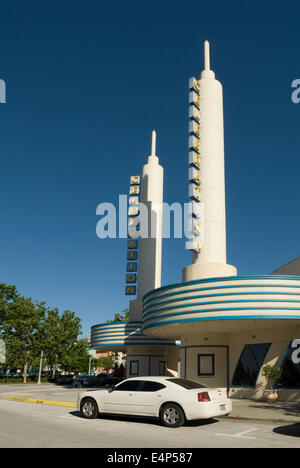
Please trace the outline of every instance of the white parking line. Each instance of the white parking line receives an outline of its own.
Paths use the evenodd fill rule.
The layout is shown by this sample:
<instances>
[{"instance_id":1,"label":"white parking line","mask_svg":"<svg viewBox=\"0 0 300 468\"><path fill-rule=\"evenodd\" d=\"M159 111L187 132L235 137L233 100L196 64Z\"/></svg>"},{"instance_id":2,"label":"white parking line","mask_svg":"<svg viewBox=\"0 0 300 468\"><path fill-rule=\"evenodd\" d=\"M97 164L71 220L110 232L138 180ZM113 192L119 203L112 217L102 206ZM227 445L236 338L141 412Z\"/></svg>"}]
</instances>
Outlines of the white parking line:
<instances>
[{"instance_id":1,"label":"white parking line","mask_svg":"<svg viewBox=\"0 0 300 468\"><path fill-rule=\"evenodd\" d=\"M243 435L254 431L258 429L257 428L253 428L236 434L223 434L219 433L214 435L218 436L234 438L249 439L254 439L256 438L252 437L245 436Z\"/></svg>"}]
</instances>

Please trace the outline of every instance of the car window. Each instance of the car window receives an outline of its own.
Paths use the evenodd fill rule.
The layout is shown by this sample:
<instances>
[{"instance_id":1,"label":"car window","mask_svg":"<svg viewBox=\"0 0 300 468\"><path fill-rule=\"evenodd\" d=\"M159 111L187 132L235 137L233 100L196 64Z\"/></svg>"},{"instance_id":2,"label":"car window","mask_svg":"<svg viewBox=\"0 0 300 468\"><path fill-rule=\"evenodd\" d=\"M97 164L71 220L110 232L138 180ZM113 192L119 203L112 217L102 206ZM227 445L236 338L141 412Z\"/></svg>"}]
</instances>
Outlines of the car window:
<instances>
[{"instance_id":1,"label":"car window","mask_svg":"<svg viewBox=\"0 0 300 468\"><path fill-rule=\"evenodd\" d=\"M115 389L115 391L141 391L142 381L139 381L131 380L118 385Z\"/></svg>"},{"instance_id":2,"label":"car window","mask_svg":"<svg viewBox=\"0 0 300 468\"><path fill-rule=\"evenodd\" d=\"M154 392L161 390L164 388L166 388L166 386L159 382L149 381L143 381L141 391Z\"/></svg>"},{"instance_id":3,"label":"car window","mask_svg":"<svg viewBox=\"0 0 300 468\"><path fill-rule=\"evenodd\" d=\"M207 386L194 381L183 379L172 378L167 380L167 381L173 383L182 387L188 390L200 388L207 388Z\"/></svg>"}]
</instances>

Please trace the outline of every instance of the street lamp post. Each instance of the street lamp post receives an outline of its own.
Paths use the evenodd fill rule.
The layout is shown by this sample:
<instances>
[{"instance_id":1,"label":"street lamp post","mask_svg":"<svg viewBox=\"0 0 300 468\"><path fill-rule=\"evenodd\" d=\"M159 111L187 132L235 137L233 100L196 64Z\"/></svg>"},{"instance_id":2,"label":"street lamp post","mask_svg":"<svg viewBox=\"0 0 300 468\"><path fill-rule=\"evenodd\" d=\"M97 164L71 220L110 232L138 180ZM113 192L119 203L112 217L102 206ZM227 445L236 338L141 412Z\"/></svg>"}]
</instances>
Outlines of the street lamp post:
<instances>
[{"instance_id":1,"label":"street lamp post","mask_svg":"<svg viewBox=\"0 0 300 468\"><path fill-rule=\"evenodd\" d=\"M42 370L43 356L43 351L41 351L40 362L39 371L38 382L37 382L39 386L41 383L41 374Z\"/></svg>"}]
</instances>

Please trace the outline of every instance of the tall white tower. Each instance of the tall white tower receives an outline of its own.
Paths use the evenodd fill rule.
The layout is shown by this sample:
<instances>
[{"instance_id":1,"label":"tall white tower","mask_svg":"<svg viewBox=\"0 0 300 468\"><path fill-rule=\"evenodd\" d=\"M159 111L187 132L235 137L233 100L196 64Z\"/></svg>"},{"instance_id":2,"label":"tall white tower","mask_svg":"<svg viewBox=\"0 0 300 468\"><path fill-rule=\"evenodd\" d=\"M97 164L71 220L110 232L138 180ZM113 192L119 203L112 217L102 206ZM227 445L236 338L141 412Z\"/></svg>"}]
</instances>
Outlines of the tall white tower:
<instances>
[{"instance_id":1,"label":"tall white tower","mask_svg":"<svg viewBox=\"0 0 300 468\"><path fill-rule=\"evenodd\" d=\"M226 253L226 225L225 202L224 139L223 118L223 96L221 83L215 79L215 74L210 68L210 57L209 42L205 41L204 49L205 67L201 74L200 80L194 80L194 88L195 103L192 96L190 104L195 107L195 113L190 114L192 123L191 132L192 138L190 146L194 145L194 149L197 159L201 176L201 182L197 188L202 207L202 214L201 225L197 226L199 232L201 229L201 246L198 250L193 252L193 264L183 269L183 281L188 281L210 277L235 276L237 272L236 268L227 264ZM193 121L193 115L198 116Z\"/></svg>"},{"instance_id":2,"label":"tall white tower","mask_svg":"<svg viewBox=\"0 0 300 468\"><path fill-rule=\"evenodd\" d=\"M130 320L142 320L142 298L148 292L161 286L162 239L163 201L163 182L164 172L163 168L159 163L159 159L156 155L156 132L152 131L152 150L147 162L143 168L141 184L141 202L140 206L141 234L139 241L138 284L137 293L137 299L130 302Z\"/></svg>"}]
</instances>

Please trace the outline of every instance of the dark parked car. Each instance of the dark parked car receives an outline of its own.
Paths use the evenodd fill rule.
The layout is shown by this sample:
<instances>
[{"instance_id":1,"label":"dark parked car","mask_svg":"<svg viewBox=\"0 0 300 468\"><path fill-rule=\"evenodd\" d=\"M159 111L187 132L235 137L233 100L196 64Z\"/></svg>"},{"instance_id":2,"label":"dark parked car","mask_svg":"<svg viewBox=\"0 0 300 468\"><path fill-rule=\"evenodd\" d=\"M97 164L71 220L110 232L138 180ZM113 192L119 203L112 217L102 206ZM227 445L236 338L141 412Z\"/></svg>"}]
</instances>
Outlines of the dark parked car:
<instances>
[{"instance_id":1,"label":"dark parked car","mask_svg":"<svg viewBox=\"0 0 300 468\"><path fill-rule=\"evenodd\" d=\"M95 385L96 380L96 376L92 375L84 374L86 375L78 375L74 376L73 381L73 385L79 387L91 387Z\"/></svg>"},{"instance_id":2,"label":"dark parked car","mask_svg":"<svg viewBox=\"0 0 300 468\"><path fill-rule=\"evenodd\" d=\"M73 383L74 386L81 387L94 387L113 386L123 380L123 378L118 376L113 375L115 374L109 374L104 372L96 376L87 374L78 376L78 375L74 376Z\"/></svg>"},{"instance_id":3,"label":"dark parked car","mask_svg":"<svg viewBox=\"0 0 300 468\"><path fill-rule=\"evenodd\" d=\"M95 386L113 386L122 381L124 377L116 376L114 374L110 374L103 372L103 373L97 375L95 382Z\"/></svg>"},{"instance_id":4,"label":"dark parked car","mask_svg":"<svg viewBox=\"0 0 300 468\"><path fill-rule=\"evenodd\" d=\"M57 384L62 385L73 385L73 383L74 375L61 375L57 377Z\"/></svg>"},{"instance_id":5,"label":"dark parked car","mask_svg":"<svg viewBox=\"0 0 300 468\"><path fill-rule=\"evenodd\" d=\"M95 378L95 386L104 386L109 385L111 384L110 375L107 373L100 373L102 374L98 374Z\"/></svg>"}]
</instances>

